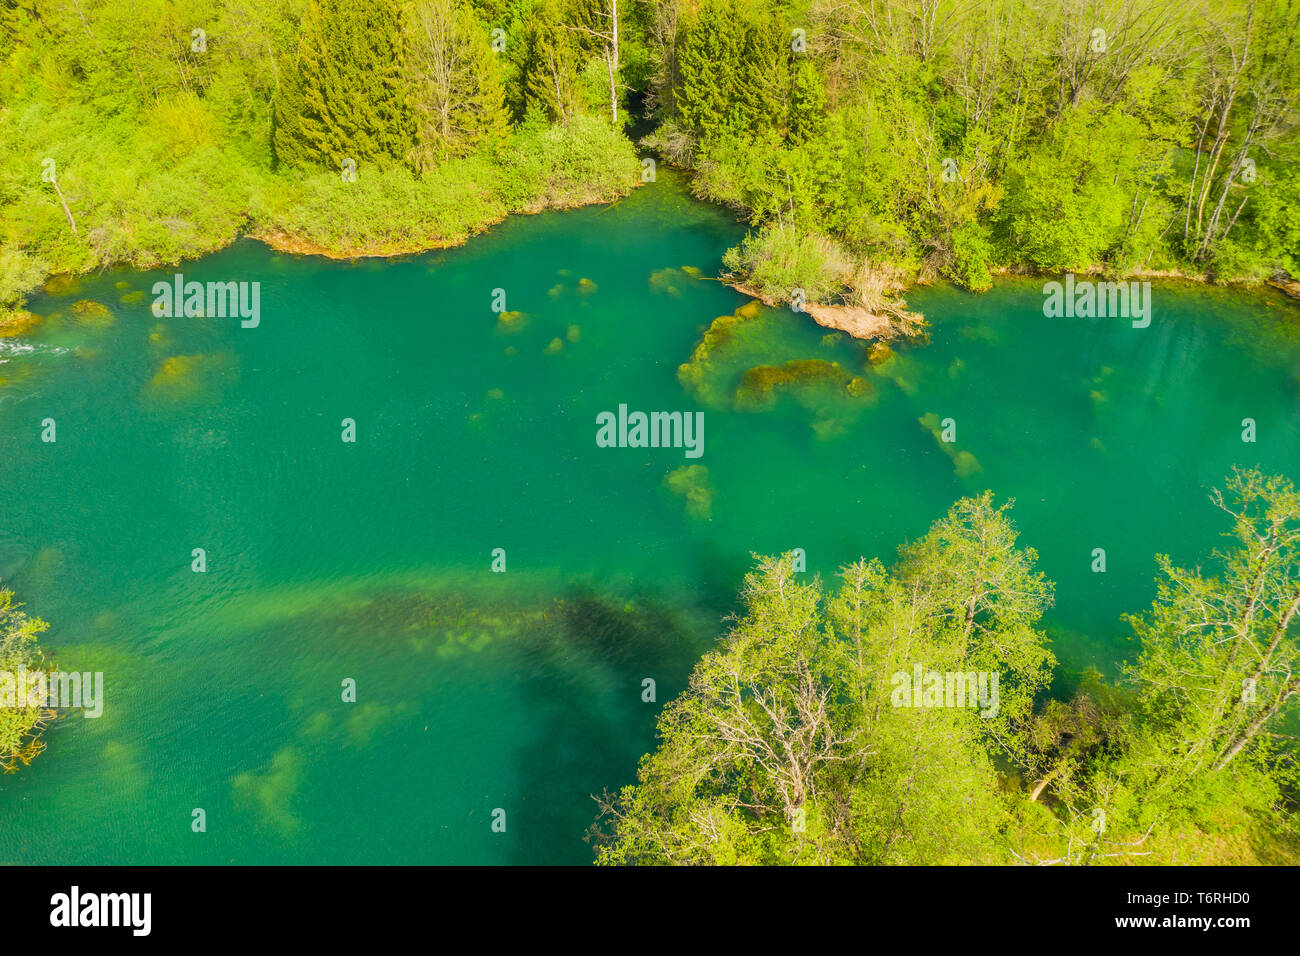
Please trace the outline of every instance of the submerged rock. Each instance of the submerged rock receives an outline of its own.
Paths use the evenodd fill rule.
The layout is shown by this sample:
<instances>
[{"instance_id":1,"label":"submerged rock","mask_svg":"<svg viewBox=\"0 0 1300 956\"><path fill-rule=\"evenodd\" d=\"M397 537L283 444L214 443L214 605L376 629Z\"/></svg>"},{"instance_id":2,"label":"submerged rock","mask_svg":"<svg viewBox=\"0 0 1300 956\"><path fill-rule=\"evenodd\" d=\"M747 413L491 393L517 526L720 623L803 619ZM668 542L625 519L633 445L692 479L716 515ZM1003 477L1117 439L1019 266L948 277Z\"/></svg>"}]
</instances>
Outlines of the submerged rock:
<instances>
[{"instance_id":1,"label":"submerged rock","mask_svg":"<svg viewBox=\"0 0 1300 956\"><path fill-rule=\"evenodd\" d=\"M648 280L652 291L680 298L681 292L679 286L689 277L680 269L669 267L652 272Z\"/></svg>"},{"instance_id":2,"label":"submerged rock","mask_svg":"<svg viewBox=\"0 0 1300 956\"><path fill-rule=\"evenodd\" d=\"M21 336L29 332L42 322L42 317L30 312L19 310L14 310L9 312L0 313L0 338Z\"/></svg>"},{"instance_id":3,"label":"submerged rock","mask_svg":"<svg viewBox=\"0 0 1300 956\"><path fill-rule=\"evenodd\" d=\"M894 358L894 351L888 344L882 341L879 341L872 344L868 351L868 361L872 366L877 367L882 365Z\"/></svg>"},{"instance_id":4,"label":"submerged rock","mask_svg":"<svg viewBox=\"0 0 1300 956\"><path fill-rule=\"evenodd\" d=\"M740 410L756 410L770 407L774 404L777 390L788 390L805 399L812 397L807 394L810 390L819 390L823 393L838 392L853 398L860 398L871 393L874 389L866 379L852 375L837 363L823 360L793 360L778 366L764 365L751 368L745 372L735 393L735 407Z\"/></svg>"},{"instance_id":5,"label":"submerged rock","mask_svg":"<svg viewBox=\"0 0 1300 956\"><path fill-rule=\"evenodd\" d=\"M45 283L43 287L44 292L53 296L62 296L74 294L81 289L81 280L79 276L67 274L51 276Z\"/></svg>"},{"instance_id":6,"label":"submerged rock","mask_svg":"<svg viewBox=\"0 0 1300 956\"><path fill-rule=\"evenodd\" d=\"M517 332L526 326L528 318L527 313L518 310L499 313L497 324L498 331L509 332Z\"/></svg>"},{"instance_id":7,"label":"submerged rock","mask_svg":"<svg viewBox=\"0 0 1300 956\"><path fill-rule=\"evenodd\" d=\"M85 325L99 327L110 325L114 322L115 318L112 312L104 305L93 300L82 300L72 304L71 309L78 321Z\"/></svg>"}]
</instances>

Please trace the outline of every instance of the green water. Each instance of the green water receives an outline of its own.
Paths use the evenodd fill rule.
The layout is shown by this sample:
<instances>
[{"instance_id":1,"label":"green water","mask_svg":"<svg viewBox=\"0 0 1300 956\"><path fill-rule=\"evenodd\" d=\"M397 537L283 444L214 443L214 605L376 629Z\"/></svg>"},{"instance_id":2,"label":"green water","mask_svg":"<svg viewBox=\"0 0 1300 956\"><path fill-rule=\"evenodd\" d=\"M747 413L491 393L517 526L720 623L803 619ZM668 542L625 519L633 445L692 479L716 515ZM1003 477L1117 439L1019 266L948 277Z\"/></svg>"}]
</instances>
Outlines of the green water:
<instances>
[{"instance_id":1,"label":"green water","mask_svg":"<svg viewBox=\"0 0 1300 956\"><path fill-rule=\"evenodd\" d=\"M61 720L48 733L49 749L31 767L0 779L0 863L585 863L593 793L629 782L652 739L654 717L719 630L752 553L805 548L811 570L826 574L861 554L888 557L962 495L987 488L1017 499L1015 519L1058 591L1049 623L1063 679L1091 664L1110 674L1131 649L1118 616L1151 600L1154 552L1204 561L1223 527L1205 496L1235 463L1300 474L1300 314L1280 298L1157 284L1152 327L1134 330L1126 319L1044 319L1040 282L1007 282L980 298L936 285L909 298L933 323L932 339L869 371L863 346L787 311L763 309L711 352L702 380L687 389L676 375L711 321L748 301L729 288L680 271L686 265L711 276L743 230L724 212L690 200L677 178L666 176L615 206L512 219L460 249L395 261L344 263L276 254L251 241L182 268L187 279L261 281L261 327L216 318L156 319L149 311L151 284L176 272L107 274L32 304L48 320L24 339L0 341L0 577L53 626L43 640L63 668L105 672L105 716ZM705 410L704 457L692 461L679 449L597 448L595 416L622 403L634 410ZM769 409L735 410L734 393L747 367L821 358L871 386L856 398L834 384L781 393ZM928 413L957 422L956 446L942 446L917 420ZM525 318L503 324L489 308L496 287ZM71 308L85 298L110 306L111 322ZM191 572L191 550L207 549L208 573ZM358 702L340 701L343 679L357 680ZM657 680L658 704L641 701L645 677ZM506 549L507 572L491 573L493 548ZM207 833L191 832L192 809L206 810ZM1107 573L1090 571L1096 547L1107 549ZM341 441L342 419L356 419L357 442ZM44 418L57 421L57 442L40 441ZM1257 421L1257 442L1241 441L1245 417ZM491 831L493 809L506 810L506 833Z\"/></svg>"}]
</instances>

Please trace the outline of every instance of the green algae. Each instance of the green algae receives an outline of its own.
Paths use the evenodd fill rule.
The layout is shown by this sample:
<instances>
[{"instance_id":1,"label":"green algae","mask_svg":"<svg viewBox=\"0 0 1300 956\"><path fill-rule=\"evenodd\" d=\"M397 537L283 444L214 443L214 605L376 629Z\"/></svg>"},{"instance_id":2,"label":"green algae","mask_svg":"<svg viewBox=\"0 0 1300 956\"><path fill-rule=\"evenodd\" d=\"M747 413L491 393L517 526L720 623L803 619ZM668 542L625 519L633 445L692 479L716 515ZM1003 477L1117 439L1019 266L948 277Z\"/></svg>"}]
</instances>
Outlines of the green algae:
<instances>
[{"instance_id":1,"label":"green algae","mask_svg":"<svg viewBox=\"0 0 1300 956\"><path fill-rule=\"evenodd\" d=\"M112 325L116 318L108 307L97 301L86 299L74 303L71 307L71 311L80 324L94 328L104 328Z\"/></svg>"},{"instance_id":2,"label":"green algae","mask_svg":"<svg viewBox=\"0 0 1300 956\"><path fill-rule=\"evenodd\" d=\"M705 465L694 464L678 467L665 476L663 484L669 490L684 499L687 514L693 518L707 520L711 518L715 490L710 480L709 470Z\"/></svg>"},{"instance_id":3,"label":"green algae","mask_svg":"<svg viewBox=\"0 0 1300 956\"><path fill-rule=\"evenodd\" d=\"M260 772L246 772L236 775L231 782L237 806L254 813L285 837L293 836L301 828L301 821L293 809L293 803L301 788L305 761L301 749L290 744L276 752L266 769Z\"/></svg>"},{"instance_id":4,"label":"green algae","mask_svg":"<svg viewBox=\"0 0 1300 956\"><path fill-rule=\"evenodd\" d=\"M789 393L807 407L817 408L831 398L842 397L861 399L871 396L875 389L867 379L854 375L835 362L816 359L791 360L778 366L764 365L751 368L744 373L734 395L734 402L736 410L755 411L773 407L779 393Z\"/></svg>"},{"instance_id":5,"label":"green algae","mask_svg":"<svg viewBox=\"0 0 1300 956\"><path fill-rule=\"evenodd\" d=\"M921 425L935 440L940 450L951 460L955 474L962 479L973 477L984 469L972 452L958 449L955 442L948 442L943 440L943 421L938 414L931 412L923 415L917 420Z\"/></svg>"}]
</instances>

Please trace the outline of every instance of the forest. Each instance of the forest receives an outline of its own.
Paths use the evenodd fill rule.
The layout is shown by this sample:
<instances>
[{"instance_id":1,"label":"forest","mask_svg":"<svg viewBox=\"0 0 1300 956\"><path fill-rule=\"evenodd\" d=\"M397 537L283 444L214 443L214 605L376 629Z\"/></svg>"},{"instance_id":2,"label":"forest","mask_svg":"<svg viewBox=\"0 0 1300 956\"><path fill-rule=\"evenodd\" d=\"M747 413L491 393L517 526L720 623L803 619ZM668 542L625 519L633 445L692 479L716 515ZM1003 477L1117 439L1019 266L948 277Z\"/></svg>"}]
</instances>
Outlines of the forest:
<instances>
[{"instance_id":1,"label":"forest","mask_svg":"<svg viewBox=\"0 0 1300 956\"><path fill-rule=\"evenodd\" d=\"M752 231L724 260L729 273L778 303L802 288L810 301L879 304L914 282L942 278L982 291L999 272L1087 271L1253 281L1300 270L1300 169L1297 165L1300 0L796 0L418 0L345 4L335 0L0 0L0 313L18 322L21 302L51 274L84 272L118 263L146 268L203 254L248 234L289 250L346 255L399 253L456 244L511 213L614 199L642 183L647 156L691 170L697 195L733 207Z\"/></svg>"},{"instance_id":2,"label":"forest","mask_svg":"<svg viewBox=\"0 0 1300 956\"><path fill-rule=\"evenodd\" d=\"M601 816L589 834L602 864L1007 864L1040 865L1295 863L1297 767L1293 746L1294 699L1300 694L1294 621L1300 609L1300 498L1290 481L1240 469L1211 497L1228 527L1212 568L1183 568L1158 555L1157 596L1148 612L1128 616L1138 651L1116 683L1085 673L1070 693L1051 692L1056 664L1041 619L1052 603L1053 585L1035 568L1036 552L1018 544L1009 501L998 506L990 493L960 500L920 539L901 548L892 568L865 558L843 568L833 588L796 567L792 555L761 557L742 588L743 612L693 671L687 691L665 707L658 720L659 747L642 760L637 783L599 798ZM996 675L997 708L957 707L938 695L916 708L898 691L898 677L919 670Z\"/></svg>"}]
</instances>

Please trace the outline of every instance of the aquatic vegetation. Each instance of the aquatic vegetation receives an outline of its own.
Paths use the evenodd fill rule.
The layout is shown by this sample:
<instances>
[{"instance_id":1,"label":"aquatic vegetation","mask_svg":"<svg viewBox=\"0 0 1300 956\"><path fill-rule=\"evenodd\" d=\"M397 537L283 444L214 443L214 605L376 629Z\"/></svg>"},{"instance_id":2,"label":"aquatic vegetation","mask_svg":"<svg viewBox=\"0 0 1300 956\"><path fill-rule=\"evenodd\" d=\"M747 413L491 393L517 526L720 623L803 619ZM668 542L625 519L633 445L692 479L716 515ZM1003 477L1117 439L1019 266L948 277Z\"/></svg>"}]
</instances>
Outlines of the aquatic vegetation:
<instances>
[{"instance_id":1,"label":"aquatic vegetation","mask_svg":"<svg viewBox=\"0 0 1300 956\"><path fill-rule=\"evenodd\" d=\"M578 286L578 293L584 296L594 294L598 289L597 283L586 277L579 279Z\"/></svg>"},{"instance_id":2,"label":"aquatic vegetation","mask_svg":"<svg viewBox=\"0 0 1300 956\"><path fill-rule=\"evenodd\" d=\"M562 339L555 337L548 344L544 350L544 354L551 355L559 353L564 348L564 343Z\"/></svg>"},{"instance_id":3,"label":"aquatic vegetation","mask_svg":"<svg viewBox=\"0 0 1300 956\"><path fill-rule=\"evenodd\" d=\"M43 286L43 290L46 294L57 297L68 296L75 294L80 291L82 285L80 276L72 274L59 274L50 276Z\"/></svg>"},{"instance_id":4,"label":"aquatic vegetation","mask_svg":"<svg viewBox=\"0 0 1300 956\"><path fill-rule=\"evenodd\" d=\"M739 327L748 321L748 317L737 314L718 316L707 328L688 361L679 366L678 379L699 401L716 406L726 404L727 397L713 381L717 376L714 366L715 353L732 341Z\"/></svg>"},{"instance_id":5,"label":"aquatic vegetation","mask_svg":"<svg viewBox=\"0 0 1300 956\"><path fill-rule=\"evenodd\" d=\"M943 437L943 422L938 414L930 412L920 417L918 421L924 429L932 435L942 452L951 459L957 477L968 478L983 471L977 458L969 451L959 450L954 442L946 442Z\"/></svg>"},{"instance_id":6,"label":"aquatic vegetation","mask_svg":"<svg viewBox=\"0 0 1300 956\"><path fill-rule=\"evenodd\" d=\"M189 380L195 368L203 359L203 355L179 355L166 358L158 371L151 380L150 385L155 388L175 388L182 384L189 385Z\"/></svg>"},{"instance_id":7,"label":"aquatic vegetation","mask_svg":"<svg viewBox=\"0 0 1300 956\"><path fill-rule=\"evenodd\" d=\"M79 322L85 325L93 327L105 327L114 323L115 317L111 311L101 303L91 300L81 300L71 305L71 310Z\"/></svg>"},{"instance_id":8,"label":"aquatic vegetation","mask_svg":"<svg viewBox=\"0 0 1300 956\"><path fill-rule=\"evenodd\" d=\"M580 341L581 335L581 331L579 325L572 324L567 327L566 334L566 339L571 343L576 343Z\"/></svg>"},{"instance_id":9,"label":"aquatic vegetation","mask_svg":"<svg viewBox=\"0 0 1300 956\"><path fill-rule=\"evenodd\" d=\"M892 360L895 356L894 350L885 342L879 341L872 344L868 350L867 358L871 366L878 367Z\"/></svg>"},{"instance_id":10,"label":"aquatic vegetation","mask_svg":"<svg viewBox=\"0 0 1300 956\"><path fill-rule=\"evenodd\" d=\"M229 353L174 355L163 360L158 370L150 380L146 391L148 396L173 403L188 402L213 398L224 377L232 374L235 368L233 358Z\"/></svg>"},{"instance_id":11,"label":"aquatic vegetation","mask_svg":"<svg viewBox=\"0 0 1300 956\"><path fill-rule=\"evenodd\" d=\"M373 702L364 702L349 707L345 723L345 732L348 745L358 749L363 749L369 745L377 731L386 724L390 724L412 713L415 709L413 704L406 700L391 704L380 704Z\"/></svg>"},{"instance_id":12,"label":"aquatic vegetation","mask_svg":"<svg viewBox=\"0 0 1300 956\"><path fill-rule=\"evenodd\" d=\"M106 741L101 752L103 767L96 776L117 800L127 796L137 800L151 781L143 768L140 749L134 742L118 739ZM92 723L96 730L102 729Z\"/></svg>"},{"instance_id":13,"label":"aquatic vegetation","mask_svg":"<svg viewBox=\"0 0 1300 956\"><path fill-rule=\"evenodd\" d=\"M567 287L563 284L557 284L548 289L547 295L553 298L557 298L564 294L567 290Z\"/></svg>"},{"instance_id":14,"label":"aquatic vegetation","mask_svg":"<svg viewBox=\"0 0 1300 956\"><path fill-rule=\"evenodd\" d=\"M292 809L292 804L302 785L304 758L300 749L291 745L281 749L272 757L269 767L262 773L245 772L235 776L232 783L236 803L259 813L263 820L288 838L300 828L301 822Z\"/></svg>"},{"instance_id":15,"label":"aquatic vegetation","mask_svg":"<svg viewBox=\"0 0 1300 956\"><path fill-rule=\"evenodd\" d=\"M21 565L21 574L24 586L39 595L53 593L59 575L63 573L66 565L66 558L62 550L51 545L38 550Z\"/></svg>"},{"instance_id":16,"label":"aquatic vegetation","mask_svg":"<svg viewBox=\"0 0 1300 956\"><path fill-rule=\"evenodd\" d=\"M511 333L518 332L527 326L529 317L527 313L515 310L499 313L497 323L497 331Z\"/></svg>"},{"instance_id":17,"label":"aquatic vegetation","mask_svg":"<svg viewBox=\"0 0 1300 956\"><path fill-rule=\"evenodd\" d=\"M681 271L686 275L693 278L698 278L703 274L699 268L692 266L682 266Z\"/></svg>"},{"instance_id":18,"label":"aquatic vegetation","mask_svg":"<svg viewBox=\"0 0 1300 956\"><path fill-rule=\"evenodd\" d=\"M705 465L694 464L679 467L668 473L663 483L666 488L685 499L686 514L697 519L706 520L711 518L715 490L710 481L709 470Z\"/></svg>"},{"instance_id":19,"label":"aquatic vegetation","mask_svg":"<svg viewBox=\"0 0 1300 956\"><path fill-rule=\"evenodd\" d=\"M877 365L868 361L868 366L880 377L890 382L907 395L914 395L918 392L920 368L914 360L891 350Z\"/></svg>"},{"instance_id":20,"label":"aquatic vegetation","mask_svg":"<svg viewBox=\"0 0 1300 956\"><path fill-rule=\"evenodd\" d=\"M134 305L144 300L146 294L141 290L133 290L122 295L119 300L122 303L128 305Z\"/></svg>"},{"instance_id":21,"label":"aquatic vegetation","mask_svg":"<svg viewBox=\"0 0 1300 956\"><path fill-rule=\"evenodd\" d=\"M499 388L492 388L487 393L487 398L494 400L500 400L504 398L505 394L503 390Z\"/></svg>"},{"instance_id":22,"label":"aquatic vegetation","mask_svg":"<svg viewBox=\"0 0 1300 956\"><path fill-rule=\"evenodd\" d=\"M42 317L33 313L21 310L12 310L8 312L0 312L0 338L21 336L26 334L35 328L43 321Z\"/></svg>"},{"instance_id":23,"label":"aquatic vegetation","mask_svg":"<svg viewBox=\"0 0 1300 956\"><path fill-rule=\"evenodd\" d=\"M48 629L48 624L40 619L28 616L9 589L0 587L0 674L6 675L0 682L0 698L7 694L9 698L0 709L0 770L8 774L29 763L46 748L40 732L57 716L54 711L30 703L30 699L22 699L17 696L13 675L23 669L50 668L50 664L37 644L38 636Z\"/></svg>"},{"instance_id":24,"label":"aquatic vegetation","mask_svg":"<svg viewBox=\"0 0 1300 956\"><path fill-rule=\"evenodd\" d=\"M862 398L873 393L874 389L870 382L859 376L855 376L835 362L820 360L792 360L777 366L764 365L751 368L744 373L734 395L735 407L739 410L759 410L772 407L779 391L790 393L803 404L814 407L835 396Z\"/></svg>"},{"instance_id":25,"label":"aquatic vegetation","mask_svg":"<svg viewBox=\"0 0 1300 956\"><path fill-rule=\"evenodd\" d=\"M692 277L681 268L667 267L652 272L648 279L651 290L658 294L665 294L674 297L681 297L681 285Z\"/></svg>"}]
</instances>

